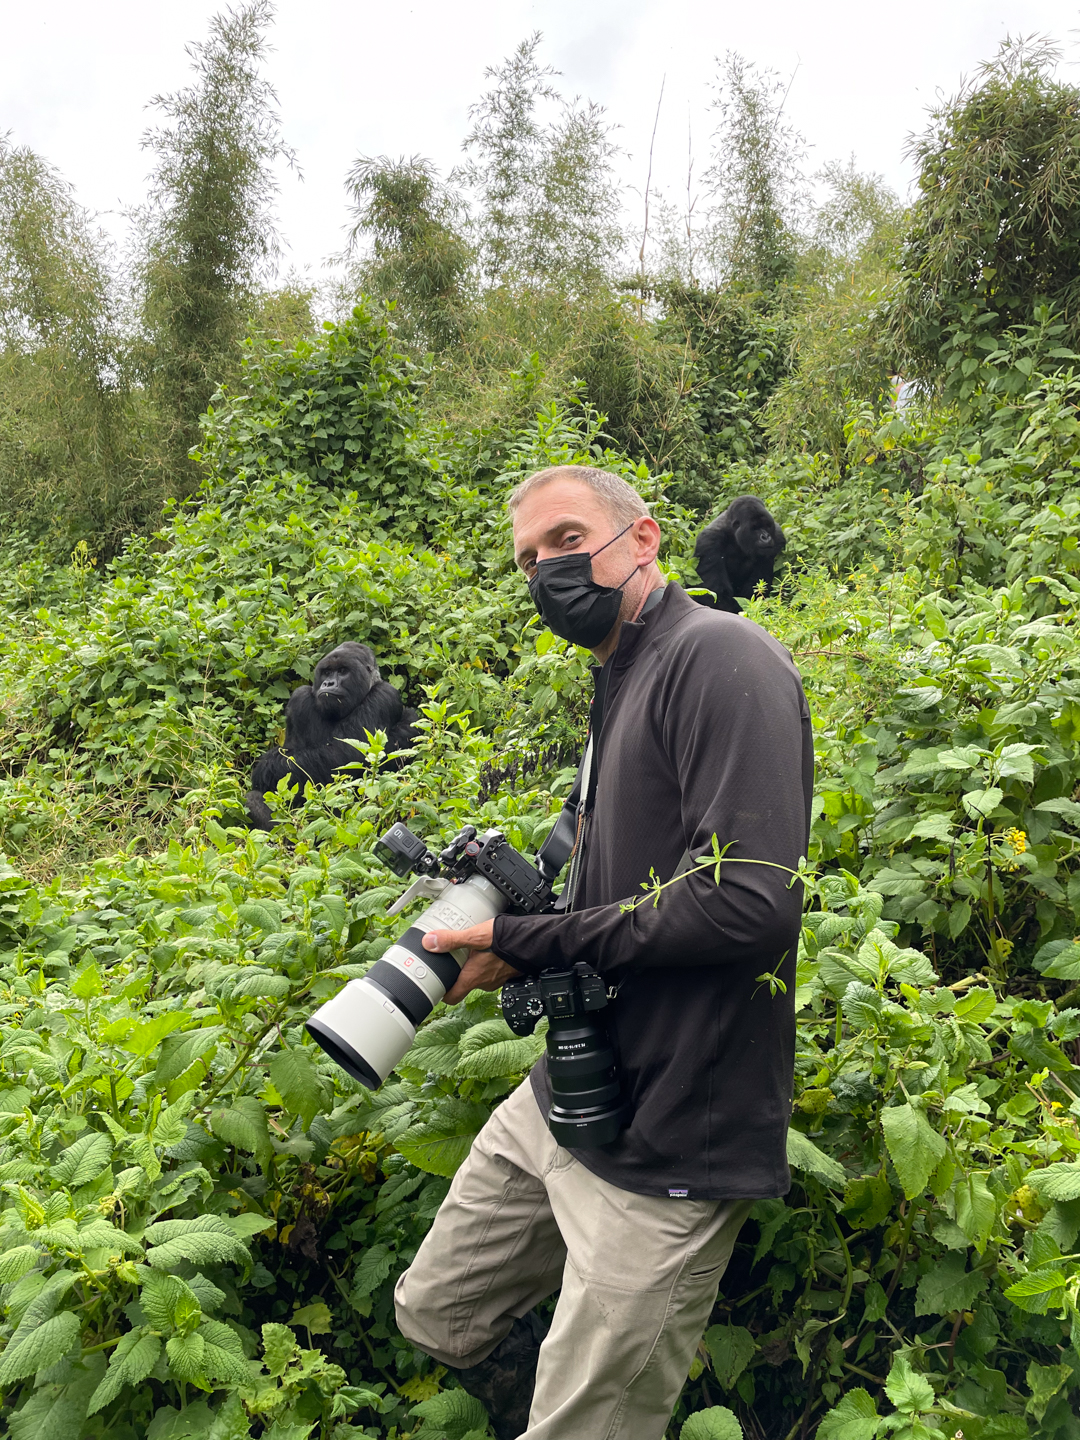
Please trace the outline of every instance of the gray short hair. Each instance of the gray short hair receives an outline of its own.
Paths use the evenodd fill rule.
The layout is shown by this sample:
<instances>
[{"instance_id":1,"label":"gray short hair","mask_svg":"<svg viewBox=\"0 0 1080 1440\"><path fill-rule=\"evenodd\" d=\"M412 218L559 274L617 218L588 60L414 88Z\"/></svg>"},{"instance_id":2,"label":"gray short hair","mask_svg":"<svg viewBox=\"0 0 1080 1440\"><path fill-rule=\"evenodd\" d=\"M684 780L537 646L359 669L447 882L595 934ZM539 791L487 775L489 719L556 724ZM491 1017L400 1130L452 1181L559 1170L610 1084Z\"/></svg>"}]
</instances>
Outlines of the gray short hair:
<instances>
[{"instance_id":1,"label":"gray short hair","mask_svg":"<svg viewBox=\"0 0 1080 1440\"><path fill-rule=\"evenodd\" d=\"M613 473L594 467L575 465L563 465L548 468L535 473L518 484L508 498L507 505L512 517L525 497L533 491L554 480L564 479L583 484L593 491L613 521L621 527L626 527L639 518L648 516L650 512L646 503L632 485Z\"/></svg>"}]
</instances>

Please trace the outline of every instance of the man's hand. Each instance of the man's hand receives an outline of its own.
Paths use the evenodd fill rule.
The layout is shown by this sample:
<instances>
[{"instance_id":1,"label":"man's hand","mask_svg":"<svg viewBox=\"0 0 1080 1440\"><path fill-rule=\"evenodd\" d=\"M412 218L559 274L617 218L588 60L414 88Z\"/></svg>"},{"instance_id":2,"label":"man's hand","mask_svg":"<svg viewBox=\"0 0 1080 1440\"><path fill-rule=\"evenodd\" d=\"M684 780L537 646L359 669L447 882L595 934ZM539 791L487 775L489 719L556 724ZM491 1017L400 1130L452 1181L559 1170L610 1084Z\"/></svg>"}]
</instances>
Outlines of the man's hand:
<instances>
[{"instance_id":1,"label":"man's hand","mask_svg":"<svg viewBox=\"0 0 1080 1440\"><path fill-rule=\"evenodd\" d=\"M492 951L493 935L493 920L461 931L437 930L426 933L423 940L424 948L434 952L445 952L464 947L470 951L458 979L444 997L446 1004L457 1004L474 989L495 990L508 980L517 977L521 972L514 969Z\"/></svg>"}]
</instances>

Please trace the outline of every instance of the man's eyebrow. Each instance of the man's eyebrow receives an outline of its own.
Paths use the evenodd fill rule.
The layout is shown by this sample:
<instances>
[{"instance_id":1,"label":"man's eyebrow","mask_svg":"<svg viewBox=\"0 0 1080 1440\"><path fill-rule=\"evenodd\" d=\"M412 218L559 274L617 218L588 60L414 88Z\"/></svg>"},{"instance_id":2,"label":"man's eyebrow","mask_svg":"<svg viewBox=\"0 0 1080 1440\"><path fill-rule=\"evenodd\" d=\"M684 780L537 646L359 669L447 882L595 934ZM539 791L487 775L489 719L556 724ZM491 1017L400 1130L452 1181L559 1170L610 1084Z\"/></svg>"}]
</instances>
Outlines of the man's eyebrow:
<instances>
[{"instance_id":1,"label":"man's eyebrow","mask_svg":"<svg viewBox=\"0 0 1080 1440\"><path fill-rule=\"evenodd\" d=\"M538 543L549 541L560 533L570 529L579 529L583 532L587 532L589 528L588 522L578 517L570 516L559 520L544 531ZM515 562L520 566L523 561L531 556L535 555L538 545L534 544L524 547L520 550L515 552Z\"/></svg>"}]
</instances>

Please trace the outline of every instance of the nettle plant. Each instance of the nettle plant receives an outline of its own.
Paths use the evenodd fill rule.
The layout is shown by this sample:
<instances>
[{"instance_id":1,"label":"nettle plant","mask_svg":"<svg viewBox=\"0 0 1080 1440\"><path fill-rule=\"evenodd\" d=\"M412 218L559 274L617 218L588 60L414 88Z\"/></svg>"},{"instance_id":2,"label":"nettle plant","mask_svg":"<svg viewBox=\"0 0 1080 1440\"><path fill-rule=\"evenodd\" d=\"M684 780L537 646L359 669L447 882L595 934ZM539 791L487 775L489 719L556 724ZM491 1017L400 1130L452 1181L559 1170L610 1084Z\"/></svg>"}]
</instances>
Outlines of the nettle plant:
<instances>
[{"instance_id":1,"label":"nettle plant","mask_svg":"<svg viewBox=\"0 0 1080 1440\"><path fill-rule=\"evenodd\" d=\"M313 1008L376 959L400 924L381 917L393 890L370 854L371 840L405 805L413 822L440 834L469 817L503 826L526 849L546 826L553 798L537 789L468 810L491 743L436 704L406 781L379 771L380 736L336 789L296 816L281 796L284 843L225 829L211 817L165 855L102 867L96 880L75 891L34 889L10 866L0 874L0 1292L4 1318L0 1381L6 1423L21 1440L62 1415L73 1434L238 1434L337 1434L382 1434L439 1389L430 1364L390 1330L390 1281L411 1258L478 1126L537 1054L538 1041L518 1041L495 1015L492 996L450 1018L464 1060L440 1067L433 1041L450 1046L444 1018L427 1029L401 1069L401 1081L372 1100L305 1039L301 1024Z\"/></svg>"}]
</instances>

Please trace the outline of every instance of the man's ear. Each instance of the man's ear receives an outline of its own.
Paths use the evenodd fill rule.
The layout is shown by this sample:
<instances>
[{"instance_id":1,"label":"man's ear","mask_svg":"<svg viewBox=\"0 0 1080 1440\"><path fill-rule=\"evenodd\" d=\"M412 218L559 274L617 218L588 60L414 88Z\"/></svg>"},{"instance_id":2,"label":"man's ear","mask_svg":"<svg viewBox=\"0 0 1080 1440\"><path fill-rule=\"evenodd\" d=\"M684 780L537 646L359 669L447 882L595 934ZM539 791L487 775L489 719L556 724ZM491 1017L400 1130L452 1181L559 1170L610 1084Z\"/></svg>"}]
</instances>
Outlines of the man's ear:
<instances>
[{"instance_id":1,"label":"man's ear","mask_svg":"<svg viewBox=\"0 0 1080 1440\"><path fill-rule=\"evenodd\" d=\"M648 563L655 559L660 546L661 532L658 523L650 516L642 516L635 522L634 531L634 539L639 551L641 563Z\"/></svg>"}]
</instances>

